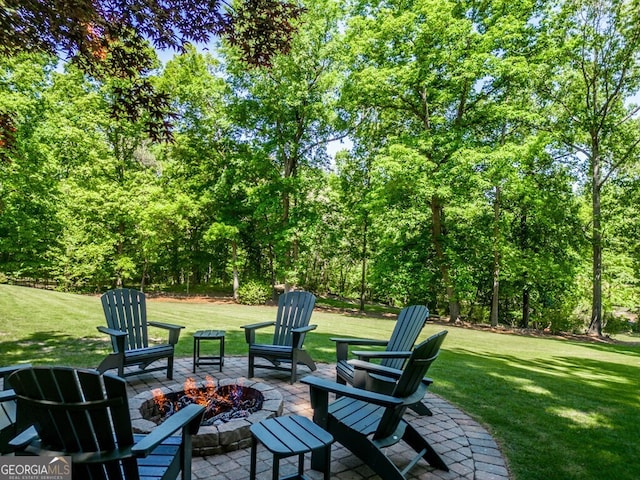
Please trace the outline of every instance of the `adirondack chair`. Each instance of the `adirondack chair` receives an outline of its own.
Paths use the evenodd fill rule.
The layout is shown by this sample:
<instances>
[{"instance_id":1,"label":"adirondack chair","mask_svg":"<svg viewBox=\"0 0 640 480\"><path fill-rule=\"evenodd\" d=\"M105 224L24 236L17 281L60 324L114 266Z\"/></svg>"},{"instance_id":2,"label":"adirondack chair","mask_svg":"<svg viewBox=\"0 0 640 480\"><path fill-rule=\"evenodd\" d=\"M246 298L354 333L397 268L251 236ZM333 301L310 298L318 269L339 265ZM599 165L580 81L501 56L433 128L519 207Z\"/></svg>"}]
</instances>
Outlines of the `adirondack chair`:
<instances>
[{"instance_id":1,"label":"adirondack chair","mask_svg":"<svg viewBox=\"0 0 640 480\"><path fill-rule=\"evenodd\" d=\"M254 377L254 368L264 368L291 372L290 383L294 383L297 378L297 368L298 364L306 365L311 371L315 371L317 367L311 357L303 348L306 333L316 328L316 325L309 325L315 302L315 296L309 292L299 291L292 291L279 296L278 308L275 322L265 322L242 326L249 349L248 356L248 378ZM268 344L262 344L256 343L256 329L275 326L272 343ZM258 357L265 359L271 364L256 364L254 360Z\"/></svg>"},{"instance_id":2,"label":"adirondack chair","mask_svg":"<svg viewBox=\"0 0 640 480\"><path fill-rule=\"evenodd\" d=\"M10 444L18 454L33 454L43 456L70 456L72 461L72 475L74 480L118 480L191 479L191 436L198 431L204 411L202 406L190 405L174 414L146 436L133 435L125 380L110 374L102 375L93 370L84 370L65 367L33 367L15 372L10 378L17 397L17 420L20 433Z\"/></svg>"},{"instance_id":3,"label":"adirondack chair","mask_svg":"<svg viewBox=\"0 0 640 480\"><path fill-rule=\"evenodd\" d=\"M112 368L118 368L118 375L122 377L166 369L168 379L173 379L174 347L178 340L182 326L157 322L148 322L146 312L146 299L144 293L131 289L118 289L108 291L102 295L101 300L108 327L98 326L99 331L110 335L113 349L113 353L109 354L100 364L97 369L101 374ZM150 345L149 341L148 326L155 327L168 330L168 340L166 344ZM167 358L167 365L151 368L147 368L152 362ZM125 373L125 367L138 365L139 369Z\"/></svg>"},{"instance_id":4,"label":"adirondack chair","mask_svg":"<svg viewBox=\"0 0 640 480\"><path fill-rule=\"evenodd\" d=\"M371 368L369 370L361 369L355 369L353 384L354 387L384 394L392 394L396 385L396 381L402 373L402 369L398 369L387 367L385 369L378 372ZM426 350L425 355L431 360L428 369L438 357L443 340L437 335L431 337L429 344L431 348ZM415 403L407 405L409 408L418 414L432 416L433 414L429 408L422 403L423 397L416 399ZM432 379L426 377L422 379L423 389L425 389L433 383Z\"/></svg>"},{"instance_id":5,"label":"adirondack chair","mask_svg":"<svg viewBox=\"0 0 640 480\"><path fill-rule=\"evenodd\" d=\"M427 321L429 314L427 307L419 305L414 305L402 309L398 316L394 329L389 340L382 340L362 338L330 338L336 345L336 355L337 359L336 370L336 382L344 384L353 384L354 367L348 363L349 346L382 346L386 347L384 351L355 351L351 353L362 360L381 359L380 363L384 366L397 369L401 368L410 354L415 342Z\"/></svg>"},{"instance_id":6,"label":"adirondack chair","mask_svg":"<svg viewBox=\"0 0 640 480\"><path fill-rule=\"evenodd\" d=\"M310 396L314 422L334 436L335 440L343 445L359 458L384 480L404 480L408 471L422 459L426 460L433 468L448 471L447 465L426 439L422 437L412 425L403 419L403 415L407 408L423 396L427 387L422 381L425 373L435 358L429 356L434 347L438 350L447 333L443 331L419 344L412 352L403 370L399 371L361 360L350 360L357 371L361 369L389 376L396 376L397 380L392 393L388 395L347 386L313 376L305 376L300 382L310 385ZM403 441L417 453L414 459L402 470L385 454L383 449L399 442ZM312 457L312 468L323 471L326 449L314 453ZM337 394L340 398L329 404L329 392Z\"/></svg>"},{"instance_id":7,"label":"adirondack chair","mask_svg":"<svg viewBox=\"0 0 640 480\"><path fill-rule=\"evenodd\" d=\"M402 309L398 316L394 329L389 340L380 340L361 338L330 338L336 345L336 379L337 383L354 385L354 366L348 362L349 346L382 346L387 347L382 351L352 351L351 353L361 360L379 359L382 366L395 369L401 369L409 356L413 347L429 316L429 312L426 306L414 305ZM396 383L392 378L372 374L367 384L361 383L354 386L384 393L388 393ZM432 415L431 411L420 402L410 407L420 415ZM430 379L425 379L426 384L431 383Z\"/></svg>"}]
</instances>

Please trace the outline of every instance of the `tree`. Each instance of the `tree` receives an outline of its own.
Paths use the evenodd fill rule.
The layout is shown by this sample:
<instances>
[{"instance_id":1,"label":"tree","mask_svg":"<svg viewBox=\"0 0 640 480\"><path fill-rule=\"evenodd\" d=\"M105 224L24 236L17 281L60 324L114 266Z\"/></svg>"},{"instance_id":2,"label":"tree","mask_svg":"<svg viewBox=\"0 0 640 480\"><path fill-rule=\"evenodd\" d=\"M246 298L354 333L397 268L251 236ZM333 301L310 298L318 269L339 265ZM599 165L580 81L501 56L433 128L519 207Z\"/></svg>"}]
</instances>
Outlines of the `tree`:
<instances>
[{"instance_id":1,"label":"tree","mask_svg":"<svg viewBox=\"0 0 640 480\"><path fill-rule=\"evenodd\" d=\"M213 36L222 36L232 44L238 46L244 60L250 65L270 65L273 55L287 52L295 31L293 24L302 11L297 5L278 0L241 0L230 6L222 0L182 0L178 2L145 0L80 0L73 2L58 0L44 2L33 0L5 0L0 15L0 57L13 56L22 52L41 52L69 57L92 77L102 80L111 77L130 80L126 88L116 90L112 105L114 116L136 121L141 117L145 119L150 135L156 139L170 136L170 125L167 120L168 110L166 93L156 90L146 77L154 59L146 48L147 42L158 48L182 48L189 41L205 43ZM9 144L11 140L12 122L11 112L0 111L0 142Z\"/></svg>"},{"instance_id":2,"label":"tree","mask_svg":"<svg viewBox=\"0 0 640 480\"><path fill-rule=\"evenodd\" d=\"M359 106L356 114L379 127L381 144L384 148L384 173L392 183L403 177L409 183L404 187L412 192L417 186L422 193L422 210L428 210L431 242L446 295L450 320L454 321L459 317L461 295L468 295L471 284L465 255L470 247L462 233L466 225L457 221L454 212L461 212L471 192L478 192L476 166L465 152L494 142L504 124L500 117L509 87L509 70L516 62L510 62L511 45L525 29L533 14L533 2L467 2L417 0L409 2L392 2L373 6L367 3L359 4L347 31L352 62L348 93ZM519 59L527 52L515 51ZM401 170L412 171L408 175Z\"/></svg>"},{"instance_id":3,"label":"tree","mask_svg":"<svg viewBox=\"0 0 640 480\"><path fill-rule=\"evenodd\" d=\"M350 263L359 263L360 272L359 291L360 303L359 307L360 311L364 311L367 291L367 267L369 255L371 205L370 204L370 173L372 154L357 150L353 152L340 152L336 157L336 173L332 190L336 192L335 209L342 213L336 220L339 224L338 234L332 243L333 254L340 254L341 263L343 267ZM348 258L351 262L346 262Z\"/></svg>"},{"instance_id":4,"label":"tree","mask_svg":"<svg viewBox=\"0 0 640 480\"><path fill-rule=\"evenodd\" d=\"M501 297L504 313L500 316L504 323L519 323L524 328L530 328L531 323L558 330L571 326L570 318L575 305L575 289L577 273L582 266L582 248L584 244L578 214L579 204L572 190L572 177L569 168L556 162L545 148L547 144L547 135L529 136L528 141L513 152L512 173L501 190L502 231L501 268L502 283L504 293ZM517 310L518 303L522 313L519 319L509 312Z\"/></svg>"},{"instance_id":5,"label":"tree","mask_svg":"<svg viewBox=\"0 0 640 480\"><path fill-rule=\"evenodd\" d=\"M172 92L171 100L174 110L180 112L180 117L176 123L173 145L164 146L162 156L165 161L164 183L167 193L188 197L194 206L190 222L191 239L181 235L182 243L191 245L191 266L200 282L205 275L200 274L207 264L209 272L206 277L218 279L221 283L226 280L227 265L231 267L235 299L239 284L239 266L243 251L240 239L247 226L246 189L252 178L243 146L237 141L237 128L229 118L230 88L224 81L220 63L211 54L200 54L190 46L184 53L168 62L160 79L163 88Z\"/></svg>"},{"instance_id":6,"label":"tree","mask_svg":"<svg viewBox=\"0 0 640 480\"><path fill-rule=\"evenodd\" d=\"M640 87L640 11L635 1L621 0L569 0L562 3L560 8L554 8L550 17L547 51L550 69L544 72L543 97L549 104L550 127L558 136L560 153L571 155L590 187L591 207L592 286L591 316L588 333L602 336L602 323L603 216L601 200L603 190L608 180L622 173L622 168L636 161L640 152L640 124L637 118L640 107L633 104L632 99Z\"/></svg>"},{"instance_id":7,"label":"tree","mask_svg":"<svg viewBox=\"0 0 640 480\"><path fill-rule=\"evenodd\" d=\"M36 278L50 277L52 259L48 254L49 248L58 242L62 228L55 217L60 194L57 181L57 169L52 167L50 158L42 142L48 135L42 135L43 119L50 109L45 94L50 86L54 65L51 59L44 55L21 55L14 58L0 58L0 112L16 112L11 118L11 143L0 147L0 263L5 273Z\"/></svg>"},{"instance_id":8,"label":"tree","mask_svg":"<svg viewBox=\"0 0 640 480\"><path fill-rule=\"evenodd\" d=\"M310 214L305 186L311 185L300 172L304 169L321 167L327 164L326 146L335 136L335 93L339 80L336 58L341 10L337 2L330 0L310 2L301 22L304 26L292 43L289 55L274 57L271 69L258 69L247 72L239 62L234 50L225 50L228 69L233 75L234 89L239 92L237 104L237 119L244 129L244 136L253 143L251 147L267 156L273 174L269 178L278 178L277 184L269 185L270 194L280 195L279 225L275 226L279 234L272 245L278 258L278 275L288 287L296 283L299 272L298 265L301 230ZM273 200L265 199L265 205Z\"/></svg>"}]
</instances>

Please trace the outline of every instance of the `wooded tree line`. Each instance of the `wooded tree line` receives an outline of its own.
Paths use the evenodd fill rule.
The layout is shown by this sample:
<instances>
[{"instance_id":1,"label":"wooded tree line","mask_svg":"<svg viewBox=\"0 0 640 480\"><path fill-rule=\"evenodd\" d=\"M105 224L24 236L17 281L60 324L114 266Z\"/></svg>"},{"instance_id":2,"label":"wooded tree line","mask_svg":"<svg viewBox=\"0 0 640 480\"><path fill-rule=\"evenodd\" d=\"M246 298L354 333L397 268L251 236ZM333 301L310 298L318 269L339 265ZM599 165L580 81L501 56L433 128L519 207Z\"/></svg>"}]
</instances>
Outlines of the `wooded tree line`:
<instances>
[{"instance_id":1,"label":"wooded tree line","mask_svg":"<svg viewBox=\"0 0 640 480\"><path fill-rule=\"evenodd\" d=\"M629 0L505 1L412 0L384 2L313 0L307 2L287 55L276 55L267 67L247 67L240 48L223 40L206 52L190 47L169 61L143 68L145 82L166 94L174 116L161 119L172 130L172 143L152 142L147 126L149 118L111 115L118 92L132 88L132 78L109 74L97 79L75 65L41 53L0 55L0 114L12 117L0 136L0 269L7 277L49 279L68 290L99 289L122 285L144 288L247 288L257 283L293 286L360 299L400 305L423 302L441 316L560 330L587 329L601 335L614 306L637 309L640 272L638 200L640 126L637 107L640 84L640 4ZM341 140L347 147L331 155Z\"/></svg>"}]
</instances>

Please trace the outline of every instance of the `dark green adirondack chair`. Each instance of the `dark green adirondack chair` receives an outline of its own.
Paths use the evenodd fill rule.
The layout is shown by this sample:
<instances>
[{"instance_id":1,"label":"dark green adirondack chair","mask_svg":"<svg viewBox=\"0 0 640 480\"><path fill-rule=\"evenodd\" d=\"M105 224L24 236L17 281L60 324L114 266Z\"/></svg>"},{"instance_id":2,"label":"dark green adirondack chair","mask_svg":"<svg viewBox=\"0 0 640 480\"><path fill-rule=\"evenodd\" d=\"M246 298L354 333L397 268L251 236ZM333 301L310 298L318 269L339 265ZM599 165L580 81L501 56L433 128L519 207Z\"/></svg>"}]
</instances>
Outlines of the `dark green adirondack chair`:
<instances>
[{"instance_id":1,"label":"dark green adirondack chair","mask_svg":"<svg viewBox=\"0 0 640 480\"><path fill-rule=\"evenodd\" d=\"M10 444L18 455L25 454L44 456L70 456L72 461L72 475L74 480L158 480L191 479L191 436L198 431L204 411L202 406L190 405L174 414L146 436L133 435L125 380L110 374L102 375L95 371L60 367L32 367L14 372L10 378L17 397L17 426L20 433Z\"/></svg>"},{"instance_id":2,"label":"dark green adirondack chair","mask_svg":"<svg viewBox=\"0 0 640 480\"><path fill-rule=\"evenodd\" d=\"M402 369L398 369L386 367L377 372L373 367L366 370L360 368L355 370L353 382L353 386L359 388L384 394L392 394L396 386L396 381L402 373ZM429 344L432 348L425 353L430 359L429 367L435 362L439 354L442 341L438 336ZM419 398L412 404L407 405L409 408L420 415L433 415L430 409L422 403L423 398ZM423 388L424 390L434 382L429 378L422 378Z\"/></svg>"},{"instance_id":3,"label":"dark green adirondack chair","mask_svg":"<svg viewBox=\"0 0 640 480\"><path fill-rule=\"evenodd\" d=\"M380 364L389 368L401 369L406 360L409 356L414 345L428 318L429 314L427 307L419 305L414 305L402 309L398 316L393 331L389 340L382 340L363 338L330 338L336 345L336 372L337 376L336 381L343 384L353 384L354 368L348 362L349 346L385 346L384 351L355 351L351 353L362 360L380 359Z\"/></svg>"},{"instance_id":4,"label":"dark green adirondack chair","mask_svg":"<svg viewBox=\"0 0 640 480\"><path fill-rule=\"evenodd\" d=\"M116 289L108 291L102 295L101 300L107 324L106 328L102 326L97 327L99 331L110 335L113 349L113 353L109 354L100 364L97 369L101 374L112 368L118 368L118 375L122 377L166 369L168 379L173 379L174 347L178 340L182 326L164 323L147 321L146 306L146 298L143 292L131 289ZM149 340L148 325L169 331L167 343L155 345L150 344ZM166 366L147 368L152 362L167 358ZM138 370L125 372L124 368L129 366L139 366Z\"/></svg>"},{"instance_id":5,"label":"dark green adirondack chair","mask_svg":"<svg viewBox=\"0 0 640 480\"><path fill-rule=\"evenodd\" d=\"M248 378L254 377L254 368L264 368L277 370L290 371L290 382L295 383L297 376L297 368L298 364L306 365L311 371L315 371L317 367L311 357L303 348L306 333L316 328L316 325L309 325L316 299L314 295L308 292L300 291L292 291L279 296L278 308L275 322L265 322L242 326L245 330L245 335L249 350L248 355ZM256 330L271 326L275 327L272 342L268 344L256 343ZM270 364L256 364L255 359L259 357L267 360Z\"/></svg>"},{"instance_id":6,"label":"dark green adirondack chair","mask_svg":"<svg viewBox=\"0 0 640 480\"><path fill-rule=\"evenodd\" d=\"M307 376L300 380L310 386L310 395L314 421L334 436L335 440L343 445L359 458L384 480L404 480L408 471L422 459L437 469L448 471L448 467L440 456L432 447L403 416L407 408L423 397L427 387L422 381L425 373L435 358L429 355L434 351L438 351L447 333L442 331L416 346L407 361L402 371L359 360L350 360L356 370L362 369L387 376L396 376L395 386L391 394L387 395L347 386L312 376ZM402 470L385 455L384 449L402 440L417 453L415 458ZM315 453L312 457L312 468L323 471L325 456L327 452L323 450ZM329 392L337 394L340 398L329 404Z\"/></svg>"},{"instance_id":7,"label":"dark green adirondack chair","mask_svg":"<svg viewBox=\"0 0 640 480\"><path fill-rule=\"evenodd\" d=\"M395 369L402 369L405 362L410 355L416 341L426 323L429 316L429 312L426 306L414 305L402 309L399 314L393 331L389 340L380 340L361 338L331 338L336 344L336 379L338 383L354 385L354 367L348 362L349 346L382 346L387 347L382 351L356 351L350 352L361 360L379 359L382 366ZM388 393L395 383L393 379L378 375L372 374L367 385L360 383L354 386L368 389L382 393ZM431 411L423 403L419 402L411 407L417 413L423 415L431 415ZM431 383L430 379L425 379L425 383Z\"/></svg>"}]
</instances>

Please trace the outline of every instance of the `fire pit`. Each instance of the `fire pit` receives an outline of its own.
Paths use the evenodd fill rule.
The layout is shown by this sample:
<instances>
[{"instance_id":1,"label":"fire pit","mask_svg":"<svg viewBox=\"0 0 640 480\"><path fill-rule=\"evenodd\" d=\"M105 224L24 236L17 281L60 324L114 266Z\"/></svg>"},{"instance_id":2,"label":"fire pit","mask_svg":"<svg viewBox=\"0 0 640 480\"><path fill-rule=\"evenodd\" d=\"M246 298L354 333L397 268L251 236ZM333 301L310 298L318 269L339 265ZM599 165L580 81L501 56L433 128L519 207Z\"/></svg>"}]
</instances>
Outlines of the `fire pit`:
<instances>
[{"instance_id":1,"label":"fire pit","mask_svg":"<svg viewBox=\"0 0 640 480\"><path fill-rule=\"evenodd\" d=\"M250 425L265 419L281 415L283 408L283 397L274 387L242 379L223 379L216 383L212 378L208 377L206 382L199 384L189 378L184 385L178 384L142 393L132 398L130 402L130 408L134 432L139 433L148 433L176 410L191 403L197 403L205 406L205 415L198 434L193 437L193 455L211 455L249 447L251 443Z\"/></svg>"}]
</instances>

